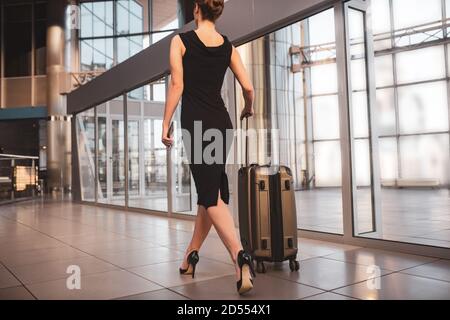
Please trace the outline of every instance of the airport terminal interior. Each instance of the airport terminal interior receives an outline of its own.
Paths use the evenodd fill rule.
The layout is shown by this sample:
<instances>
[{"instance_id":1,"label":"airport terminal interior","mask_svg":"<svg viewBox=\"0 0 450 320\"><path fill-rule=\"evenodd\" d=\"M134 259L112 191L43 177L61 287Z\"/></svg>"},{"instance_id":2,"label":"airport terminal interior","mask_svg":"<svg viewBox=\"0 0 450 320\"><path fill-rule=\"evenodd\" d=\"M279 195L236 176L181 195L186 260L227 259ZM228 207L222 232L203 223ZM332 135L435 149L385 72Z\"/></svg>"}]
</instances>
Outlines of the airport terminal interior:
<instances>
[{"instance_id":1,"label":"airport terminal interior","mask_svg":"<svg viewBox=\"0 0 450 320\"><path fill-rule=\"evenodd\" d=\"M214 229L200 252L201 259L195 279L178 276L178 267L192 235L197 206L195 185L190 172L180 130L180 107L174 115L174 145L169 151L161 142L163 112L170 75L166 58L172 35L195 28L190 0L5 0L0 3L0 299L446 299L450 300L450 0L321 0L311 1L281 0L285 4L274 10L274 0L228 0L216 29L228 36L238 51L255 87L255 114L249 121L249 138L236 134L227 166L231 212L238 222L238 170L242 165L247 140L249 163L289 166L292 172L295 190L300 270L292 273L286 264L267 264L267 273L257 274L254 290L245 298L235 294L234 267L223 244ZM239 117L244 101L239 83L228 68L221 93L235 129L246 129ZM68 266L80 266L82 290L67 290L66 283Z\"/></svg>"}]
</instances>

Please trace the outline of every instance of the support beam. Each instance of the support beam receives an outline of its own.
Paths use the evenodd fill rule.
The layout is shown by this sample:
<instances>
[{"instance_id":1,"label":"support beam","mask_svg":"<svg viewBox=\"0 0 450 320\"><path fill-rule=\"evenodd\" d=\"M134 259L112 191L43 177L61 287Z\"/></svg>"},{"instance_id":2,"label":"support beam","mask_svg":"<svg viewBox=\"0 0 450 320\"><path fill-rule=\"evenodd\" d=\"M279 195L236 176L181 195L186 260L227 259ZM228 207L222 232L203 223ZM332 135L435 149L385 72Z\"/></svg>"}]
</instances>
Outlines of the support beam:
<instances>
[{"instance_id":1,"label":"support beam","mask_svg":"<svg viewBox=\"0 0 450 320\"><path fill-rule=\"evenodd\" d=\"M273 6L273 0L231 0L226 3L222 17L217 22L217 29L226 35L235 46L248 42L280 28L303 19L331 7L342 0L279 0L277 6ZM131 90L161 78L169 72L169 48L172 35L170 35L147 48L101 75L90 82L73 91L68 95L67 106L69 113L73 114L83 111L113 98L122 92ZM173 34L193 29L195 23L191 21Z\"/></svg>"},{"instance_id":2,"label":"support beam","mask_svg":"<svg viewBox=\"0 0 450 320\"><path fill-rule=\"evenodd\" d=\"M47 31L47 107L48 114L47 123L47 134L48 138L47 155L48 187L50 191L61 191L65 189L70 189L71 183L70 153L71 149L70 128L70 120L66 115L66 111L65 100L61 94L61 76L64 72L64 34L65 2L58 0L48 0L47 11L48 20Z\"/></svg>"}]
</instances>

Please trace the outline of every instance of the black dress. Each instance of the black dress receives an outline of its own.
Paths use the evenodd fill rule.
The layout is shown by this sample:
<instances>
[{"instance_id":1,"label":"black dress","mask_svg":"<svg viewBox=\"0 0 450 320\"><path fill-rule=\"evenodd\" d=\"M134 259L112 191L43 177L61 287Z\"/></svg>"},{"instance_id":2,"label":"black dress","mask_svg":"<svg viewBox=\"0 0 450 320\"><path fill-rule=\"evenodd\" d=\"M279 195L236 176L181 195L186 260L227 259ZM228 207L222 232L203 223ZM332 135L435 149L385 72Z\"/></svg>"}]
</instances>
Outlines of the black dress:
<instances>
[{"instance_id":1,"label":"black dress","mask_svg":"<svg viewBox=\"0 0 450 320\"><path fill-rule=\"evenodd\" d=\"M224 42L221 46L208 47L202 42L194 30L179 34L186 49L183 59L183 73L184 89L182 97L181 114L181 126L183 130L183 139L189 164L194 180L198 196L197 204L206 208L217 205L219 191L222 200L228 204L229 200L228 180L225 170L225 162L232 142L233 129L231 120L221 95L221 90L225 74L230 63L232 49L232 45L226 36L222 35ZM217 133L221 133L221 140L217 138ZM204 156L210 154L213 159Z\"/></svg>"}]
</instances>

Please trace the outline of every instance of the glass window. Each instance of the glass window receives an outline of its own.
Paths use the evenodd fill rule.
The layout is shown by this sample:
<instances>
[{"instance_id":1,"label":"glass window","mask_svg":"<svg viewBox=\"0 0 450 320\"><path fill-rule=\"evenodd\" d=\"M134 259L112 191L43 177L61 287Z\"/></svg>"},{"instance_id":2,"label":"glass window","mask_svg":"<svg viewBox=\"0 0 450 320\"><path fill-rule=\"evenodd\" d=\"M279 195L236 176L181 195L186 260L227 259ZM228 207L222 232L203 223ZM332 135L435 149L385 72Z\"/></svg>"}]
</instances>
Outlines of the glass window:
<instances>
[{"instance_id":1,"label":"glass window","mask_svg":"<svg viewBox=\"0 0 450 320\"><path fill-rule=\"evenodd\" d=\"M376 111L376 115L378 127L376 128L379 135L392 135L396 133L396 116L394 96L394 89L389 88L387 89L378 89L376 92Z\"/></svg>"},{"instance_id":2,"label":"glass window","mask_svg":"<svg viewBox=\"0 0 450 320\"><path fill-rule=\"evenodd\" d=\"M351 73L352 89L353 91L358 90L365 90L366 88L366 69L365 60L364 58L361 58L357 59L352 59L351 64Z\"/></svg>"},{"instance_id":3,"label":"glass window","mask_svg":"<svg viewBox=\"0 0 450 320\"><path fill-rule=\"evenodd\" d=\"M320 142L314 142L314 149L315 185L317 187L334 187L341 186L341 164L340 141L322 141Z\"/></svg>"},{"instance_id":4,"label":"glass window","mask_svg":"<svg viewBox=\"0 0 450 320\"><path fill-rule=\"evenodd\" d=\"M366 138L369 136L368 127L368 115L367 96L366 92L354 92L352 95L352 106L353 128L353 136L356 138L362 138L362 137Z\"/></svg>"},{"instance_id":5,"label":"glass window","mask_svg":"<svg viewBox=\"0 0 450 320\"><path fill-rule=\"evenodd\" d=\"M359 187L369 187L371 184L370 171L371 173L370 165L370 161L369 140L367 139L354 139L354 146L355 150L354 154L355 164L356 186ZM360 191L359 189L356 196L359 196ZM368 208L368 209L370 213L370 208Z\"/></svg>"},{"instance_id":6,"label":"glass window","mask_svg":"<svg viewBox=\"0 0 450 320\"><path fill-rule=\"evenodd\" d=\"M129 100L129 102L127 106L128 110L128 161L128 187L129 205L133 204L136 199L138 202L141 194L141 176L143 176L141 170L141 161L140 156L141 150L141 141L142 137L140 128L142 124L141 117L141 107L139 103L134 103Z\"/></svg>"},{"instance_id":7,"label":"glass window","mask_svg":"<svg viewBox=\"0 0 450 320\"><path fill-rule=\"evenodd\" d=\"M81 23L80 28L80 38L91 37L98 37L109 36L113 35L113 1L99 1L97 2L86 2L81 4L80 11L81 18L80 23Z\"/></svg>"},{"instance_id":8,"label":"glass window","mask_svg":"<svg viewBox=\"0 0 450 320\"><path fill-rule=\"evenodd\" d=\"M130 34L137 33L141 33L149 31L148 24L149 5L148 0L119 0L117 1L106 1L84 2L81 5L80 57L81 63L81 70L109 69L115 64L122 62L150 45L150 35L128 36ZM91 37L98 37L106 39L86 39ZM113 37L115 35L121 37Z\"/></svg>"},{"instance_id":9,"label":"glass window","mask_svg":"<svg viewBox=\"0 0 450 320\"><path fill-rule=\"evenodd\" d=\"M143 36L131 36L129 37L119 37L117 40L118 46L118 50L117 54L118 58L118 63L120 63L139 52L144 48L144 45L143 40L144 40Z\"/></svg>"},{"instance_id":10,"label":"glass window","mask_svg":"<svg viewBox=\"0 0 450 320\"><path fill-rule=\"evenodd\" d=\"M450 0L446 0L445 5L446 16L447 20L447 24L449 23L448 19L450 18ZM449 37L450 33L450 27L447 27L447 37Z\"/></svg>"},{"instance_id":11,"label":"glass window","mask_svg":"<svg viewBox=\"0 0 450 320\"><path fill-rule=\"evenodd\" d=\"M117 62L120 63L129 58L130 56L130 42L128 38L129 37L121 37L117 39Z\"/></svg>"},{"instance_id":12,"label":"glass window","mask_svg":"<svg viewBox=\"0 0 450 320\"><path fill-rule=\"evenodd\" d=\"M110 128L107 130L110 134L110 148L111 152L110 156L111 162L111 175L110 177L111 185L109 201L112 204L121 205L125 205L125 131L125 125L123 117L123 101L121 98L109 101Z\"/></svg>"},{"instance_id":13,"label":"glass window","mask_svg":"<svg viewBox=\"0 0 450 320\"><path fill-rule=\"evenodd\" d=\"M398 175L398 171L397 142L396 138L381 138L378 140L379 150L380 172L382 185L384 185L388 180L392 181L393 179L397 179Z\"/></svg>"},{"instance_id":14,"label":"glass window","mask_svg":"<svg viewBox=\"0 0 450 320\"><path fill-rule=\"evenodd\" d=\"M421 0L393 0L393 5L394 17L395 25L396 29L400 29L438 21L442 19L441 0L429 0L425 1Z\"/></svg>"},{"instance_id":15,"label":"glass window","mask_svg":"<svg viewBox=\"0 0 450 320\"><path fill-rule=\"evenodd\" d=\"M81 65L81 70L98 70L96 69L104 70L109 69L113 64L113 39L109 38L99 38L101 39L86 40L82 40L80 45Z\"/></svg>"},{"instance_id":16,"label":"glass window","mask_svg":"<svg viewBox=\"0 0 450 320\"><path fill-rule=\"evenodd\" d=\"M375 130L379 137L373 146L378 146L377 150L370 150L367 139L361 133L367 129L362 124L367 116L359 110L353 110L353 151L355 176L352 178L357 190L354 194L355 206L355 231L362 236L373 237L397 241L448 247L448 237L440 231L424 221L431 221L442 226L445 222L437 204L447 201L448 197L447 187L449 182L449 164L448 85L445 80L445 56L443 44L420 49L402 51L396 52L396 70L393 69L392 54L375 54L376 94L377 102L375 115L377 122ZM413 35L407 35L399 31L395 40L396 46L409 46L417 43L441 39L442 33L440 20L442 19L441 4L449 5L450 0L434 0L430 1L412 0L372 0L372 24L375 35L375 51L390 48L390 39L376 41L377 33L389 31L389 2L393 5L395 30L406 28L410 31L419 31ZM371 169L368 165L372 151L378 160L373 167L379 169L380 181L372 180L380 184L380 193L372 193L379 198L372 197L369 190ZM377 216L372 220L370 206L372 201L379 204L381 216ZM380 227L377 234L371 233L374 221ZM354 93L352 107L359 100ZM349 15L361 15L360 13L351 11ZM397 76L398 83L394 83L394 71ZM359 71L351 73L352 78L359 74ZM423 31L431 26L436 30ZM349 28L354 28L356 24L349 23ZM430 204L424 211L424 203ZM395 99L399 99L397 107Z\"/></svg>"},{"instance_id":17,"label":"glass window","mask_svg":"<svg viewBox=\"0 0 450 320\"><path fill-rule=\"evenodd\" d=\"M82 71L85 70L91 70L93 67L93 49L92 40L82 40L80 43L80 60L81 60L80 64L80 68Z\"/></svg>"},{"instance_id":18,"label":"glass window","mask_svg":"<svg viewBox=\"0 0 450 320\"><path fill-rule=\"evenodd\" d=\"M366 232L370 232L374 230L373 220L371 218L373 212L372 185L371 152L369 145L372 141L372 134L369 130L369 108L368 101L369 97L367 89L366 79L367 69L366 71L367 56L365 49L365 44L366 40L364 36L365 28L365 19L364 12L349 7L348 12L350 45L351 69L349 83L353 92L350 105L352 114L351 122L352 150L354 165L354 175L352 176L353 194L355 201L354 213L355 233L360 234Z\"/></svg>"},{"instance_id":19,"label":"glass window","mask_svg":"<svg viewBox=\"0 0 450 320\"><path fill-rule=\"evenodd\" d=\"M104 38L106 39L95 39L92 41L93 45L93 69L108 69L112 64L113 57L112 53L113 49L112 43L112 39Z\"/></svg>"},{"instance_id":20,"label":"glass window","mask_svg":"<svg viewBox=\"0 0 450 320\"><path fill-rule=\"evenodd\" d=\"M389 32L391 27L390 18L390 9L389 0L376 0L371 2L372 16L372 30L373 34L377 34L387 32Z\"/></svg>"},{"instance_id":21,"label":"glass window","mask_svg":"<svg viewBox=\"0 0 450 320\"><path fill-rule=\"evenodd\" d=\"M446 17L449 18L450 18L450 0L446 0L445 5L446 13Z\"/></svg>"},{"instance_id":22,"label":"glass window","mask_svg":"<svg viewBox=\"0 0 450 320\"><path fill-rule=\"evenodd\" d=\"M114 205L125 206L125 143L124 138L123 103L122 96L109 101L105 104L101 105L97 107L98 146L98 178L100 187L98 190L98 202Z\"/></svg>"},{"instance_id":23,"label":"glass window","mask_svg":"<svg viewBox=\"0 0 450 320\"><path fill-rule=\"evenodd\" d=\"M142 18L137 18L136 16L132 15L130 15L130 33L142 33L143 31L143 23Z\"/></svg>"},{"instance_id":24,"label":"glass window","mask_svg":"<svg viewBox=\"0 0 450 320\"><path fill-rule=\"evenodd\" d=\"M5 77L11 77L30 76L32 71L31 66L32 38L31 12L32 8L31 4L25 4L21 5L9 5L4 7L4 14L5 20L4 24L5 28L4 33L4 47L3 45L5 63L4 61L4 73Z\"/></svg>"},{"instance_id":25,"label":"glass window","mask_svg":"<svg viewBox=\"0 0 450 320\"><path fill-rule=\"evenodd\" d=\"M132 207L160 211L168 211L167 186L167 160L166 147L162 144L161 139L162 120L164 109L164 103L153 101L149 93L152 83L136 89L128 93L128 100L127 104L128 116L128 134L129 180L129 201L128 205Z\"/></svg>"},{"instance_id":26,"label":"glass window","mask_svg":"<svg viewBox=\"0 0 450 320\"><path fill-rule=\"evenodd\" d=\"M144 30L144 22L143 17L144 13L143 12L144 8L139 4L135 1L130 1L130 33L142 33Z\"/></svg>"},{"instance_id":27,"label":"glass window","mask_svg":"<svg viewBox=\"0 0 450 320\"><path fill-rule=\"evenodd\" d=\"M445 59L443 46L435 46L433 47L425 48L417 50L401 52L397 54L397 75L398 83L405 83L423 81L427 80L445 78Z\"/></svg>"},{"instance_id":28,"label":"glass window","mask_svg":"<svg viewBox=\"0 0 450 320\"><path fill-rule=\"evenodd\" d=\"M145 118L144 121L144 159L145 181L145 190L144 202L140 207L150 208L150 209L163 211L167 210L167 177L166 154L166 150L165 146L161 144L160 137L161 139L162 116L157 118Z\"/></svg>"},{"instance_id":29,"label":"glass window","mask_svg":"<svg viewBox=\"0 0 450 320\"><path fill-rule=\"evenodd\" d=\"M143 33L144 29L144 6L147 7L147 1L124 0L120 0L116 2L117 22L117 34Z\"/></svg>"},{"instance_id":30,"label":"glass window","mask_svg":"<svg viewBox=\"0 0 450 320\"><path fill-rule=\"evenodd\" d=\"M76 115L76 128L78 152L79 167L80 173L81 199L84 201L95 201L95 123L94 108L93 108Z\"/></svg>"},{"instance_id":31,"label":"glass window","mask_svg":"<svg viewBox=\"0 0 450 320\"><path fill-rule=\"evenodd\" d=\"M145 0L141 1L143 0L138 1L135 0L131 1L130 0L129 7L130 13L136 16L137 17L142 19L143 7L141 3L139 2L144 2L142 3L148 2Z\"/></svg>"},{"instance_id":32,"label":"glass window","mask_svg":"<svg viewBox=\"0 0 450 320\"><path fill-rule=\"evenodd\" d=\"M107 203L108 198L109 186L110 183L108 177L110 170L109 152L110 146L108 142L109 135L107 129L108 123L107 119L108 119L107 104L103 104L96 107L97 116L96 121L97 128L98 132L97 149L97 157L98 179L98 188L97 192L98 196L98 202L103 202Z\"/></svg>"},{"instance_id":33,"label":"glass window","mask_svg":"<svg viewBox=\"0 0 450 320\"><path fill-rule=\"evenodd\" d=\"M410 134L428 132L449 131L448 120L448 112L447 89L446 81L437 82L401 87L398 88L399 103L399 111L400 133L405 134Z\"/></svg>"},{"instance_id":34,"label":"glass window","mask_svg":"<svg viewBox=\"0 0 450 320\"><path fill-rule=\"evenodd\" d=\"M290 45L299 44L300 39L309 39L309 43L300 44L308 47L328 43L332 48L335 42L334 23L334 10L330 9L300 22L278 30L275 36L271 34L264 38L270 41L277 39L275 44L270 46L258 45L263 43L261 38L239 47L246 68L254 74L256 88L255 115L249 122L250 129L265 129L270 128L277 131L259 132L253 137L255 141L249 145L250 162L267 163L272 160L271 164L283 164L288 166L293 173L297 208L298 228L336 233L342 233L342 203L339 128L339 112L337 92L337 77L336 64L324 59L329 58L330 54L325 55L319 54L313 56L313 66L303 66L304 70L294 74L283 57L287 56ZM237 111L242 108L244 102L241 95L240 85L236 85ZM270 67L265 70L260 68L262 55L270 57ZM271 92L269 101L265 101L267 91ZM303 92L303 84L311 84L304 86L308 92ZM309 38L304 34L309 28ZM257 81L266 77L268 81Z\"/></svg>"},{"instance_id":35,"label":"glass window","mask_svg":"<svg viewBox=\"0 0 450 320\"><path fill-rule=\"evenodd\" d=\"M80 10L80 37L84 38L85 37L92 37L93 35L93 20L92 16L93 14L92 3L81 3Z\"/></svg>"},{"instance_id":36,"label":"glass window","mask_svg":"<svg viewBox=\"0 0 450 320\"><path fill-rule=\"evenodd\" d=\"M392 55L384 55L375 57L374 66L375 71L376 87L380 87L393 85L394 82L393 77L393 66Z\"/></svg>"},{"instance_id":37,"label":"glass window","mask_svg":"<svg viewBox=\"0 0 450 320\"><path fill-rule=\"evenodd\" d=\"M339 139L340 134L339 131L339 114L338 95L331 95L329 96L325 96L313 97L312 100L313 120L314 136L314 140L333 139Z\"/></svg>"},{"instance_id":38,"label":"glass window","mask_svg":"<svg viewBox=\"0 0 450 320\"><path fill-rule=\"evenodd\" d=\"M431 179L438 180L440 185L444 185L449 183L449 170L450 166L449 159L449 134L440 134L438 135L428 135L406 136L400 138L400 148L402 175L402 178L411 179Z\"/></svg>"},{"instance_id":39,"label":"glass window","mask_svg":"<svg viewBox=\"0 0 450 320\"><path fill-rule=\"evenodd\" d=\"M112 1L104 1L102 2L94 2L92 5L92 14L93 36L97 37L108 36L113 35L113 19L112 21L113 14L113 10Z\"/></svg>"},{"instance_id":40,"label":"glass window","mask_svg":"<svg viewBox=\"0 0 450 320\"><path fill-rule=\"evenodd\" d=\"M434 28L438 28L431 32L425 31L420 32L412 34L408 36L398 36L396 39L395 45L398 47L407 46L411 46L411 45L423 43L441 39L443 38L443 33L440 25L434 24Z\"/></svg>"},{"instance_id":41,"label":"glass window","mask_svg":"<svg viewBox=\"0 0 450 320\"><path fill-rule=\"evenodd\" d=\"M447 44L447 57L448 65L449 67L450 65L450 45ZM448 76L450 76L450 67L449 68L447 77ZM450 33L449 34L450 36Z\"/></svg>"},{"instance_id":42,"label":"glass window","mask_svg":"<svg viewBox=\"0 0 450 320\"><path fill-rule=\"evenodd\" d=\"M156 83L151 86L152 92L152 100L155 101L165 102L166 98L166 86L164 82L158 82L160 83Z\"/></svg>"},{"instance_id":43,"label":"glass window","mask_svg":"<svg viewBox=\"0 0 450 320\"><path fill-rule=\"evenodd\" d=\"M402 7L407 2L398 0L394 2L394 16L396 28L409 28L408 33L410 30L415 31L419 31L411 34L404 34L403 32L399 32L396 39L396 46L404 46L441 39L443 38L443 32L441 26L442 15L441 8L441 0L434 0L425 2L420 0L408 1L409 5Z\"/></svg>"},{"instance_id":44,"label":"glass window","mask_svg":"<svg viewBox=\"0 0 450 320\"><path fill-rule=\"evenodd\" d=\"M130 33L130 13L128 8L129 0L120 0L116 2L117 22L117 34L126 34Z\"/></svg>"},{"instance_id":45,"label":"glass window","mask_svg":"<svg viewBox=\"0 0 450 320\"><path fill-rule=\"evenodd\" d=\"M328 64L318 65L311 67L311 85L312 95L324 94L331 93L337 93L337 69L335 63ZM328 81L324 81L325 78Z\"/></svg>"},{"instance_id":46,"label":"glass window","mask_svg":"<svg viewBox=\"0 0 450 320\"><path fill-rule=\"evenodd\" d=\"M309 27L310 45L317 45L331 43L335 43L335 33L334 14L334 10L326 10L307 19L308 21Z\"/></svg>"}]
</instances>

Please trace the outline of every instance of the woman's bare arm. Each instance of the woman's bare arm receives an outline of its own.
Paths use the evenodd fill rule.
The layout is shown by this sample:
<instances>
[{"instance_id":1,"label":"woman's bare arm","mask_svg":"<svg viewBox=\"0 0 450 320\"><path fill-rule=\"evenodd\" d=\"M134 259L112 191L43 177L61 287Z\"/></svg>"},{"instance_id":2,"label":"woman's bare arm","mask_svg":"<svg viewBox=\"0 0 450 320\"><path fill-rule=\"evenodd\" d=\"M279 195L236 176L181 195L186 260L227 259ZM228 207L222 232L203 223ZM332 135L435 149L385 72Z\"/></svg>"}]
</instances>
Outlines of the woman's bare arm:
<instances>
[{"instance_id":1,"label":"woman's bare arm","mask_svg":"<svg viewBox=\"0 0 450 320\"><path fill-rule=\"evenodd\" d=\"M171 146L173 142L172 138L168 136L168 131L173 114L174 113L183 92L184 85L183 82L183 68L182 59L184 47L181 40L180 36L177 35L172 38L170 48L170 73L171 75L165 104L165 108L163 122L162 138L162 142L167 146Z\"/></svg>"},{"instance_id":2,"label":"woman's bare arm","mask_svg":"<svg viewBox=\"0 0 450 320\"><path fill-rule=\"evenodd\" d=\"M239 53L233 45L232 47L232 52L230 64L230 67L242 88L245 105L243 110L241 114L241 119L252 116L254 112L253 110L254 94L254 89L248 74L245 68Z\"/></svg>"}]
</instances>

